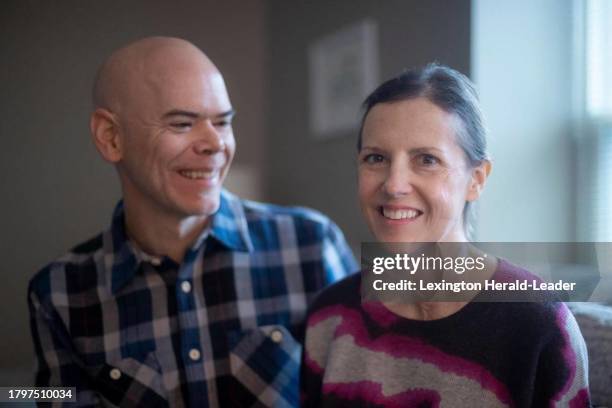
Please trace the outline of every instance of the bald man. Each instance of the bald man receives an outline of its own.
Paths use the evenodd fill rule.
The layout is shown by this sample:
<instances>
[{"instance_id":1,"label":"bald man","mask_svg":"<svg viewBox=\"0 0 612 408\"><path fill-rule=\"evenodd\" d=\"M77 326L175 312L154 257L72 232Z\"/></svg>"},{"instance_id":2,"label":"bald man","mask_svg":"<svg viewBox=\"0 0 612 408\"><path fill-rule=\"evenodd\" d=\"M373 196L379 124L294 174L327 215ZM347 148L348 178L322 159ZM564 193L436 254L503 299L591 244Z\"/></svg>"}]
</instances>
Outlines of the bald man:
<instances>
[{"instance_id":1,"label":"bald man","mask_svg":"<svg viewBox=\"0 0 612 408\"><path fill-rule=\"evenodd\" d=\"M30 282L29 295L32 331L37 358L36 386L76 387L78 405L157 406L298 406L298 378L304 315L308 303L317 291L358 268L340 230L325 216L304 208L286 208L244 201L221 188L236 149L231 123L234 113L221 73L203 52L182 39L157 37L136 41L114 52L98 71L93 90L94 109L90 122L91 136L102 158L116 167L122 190L122 199L116 206L109 228L43 268Z\"/></svg>"}]
</instances>

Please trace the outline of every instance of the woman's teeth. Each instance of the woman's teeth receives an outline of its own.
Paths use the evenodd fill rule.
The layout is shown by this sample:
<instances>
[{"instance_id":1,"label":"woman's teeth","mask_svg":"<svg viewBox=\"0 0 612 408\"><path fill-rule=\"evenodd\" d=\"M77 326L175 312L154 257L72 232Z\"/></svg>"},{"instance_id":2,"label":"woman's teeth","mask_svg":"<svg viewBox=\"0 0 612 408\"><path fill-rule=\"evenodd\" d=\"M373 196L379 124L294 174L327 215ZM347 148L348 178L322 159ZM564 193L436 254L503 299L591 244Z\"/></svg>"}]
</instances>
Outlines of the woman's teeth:
<instances>
[{"instance_id":1,"label":"woman's teeth","mask_svg":"<svg viewBox=\"0 0 612 408\"><path fill-rule=\"evenodd\" d=\"M411 209L407 210L392 210L383 208L383 213L384 217L395 220L408 219L414 219L419 215L419 211Z\"/></svg>"}]
</instances>

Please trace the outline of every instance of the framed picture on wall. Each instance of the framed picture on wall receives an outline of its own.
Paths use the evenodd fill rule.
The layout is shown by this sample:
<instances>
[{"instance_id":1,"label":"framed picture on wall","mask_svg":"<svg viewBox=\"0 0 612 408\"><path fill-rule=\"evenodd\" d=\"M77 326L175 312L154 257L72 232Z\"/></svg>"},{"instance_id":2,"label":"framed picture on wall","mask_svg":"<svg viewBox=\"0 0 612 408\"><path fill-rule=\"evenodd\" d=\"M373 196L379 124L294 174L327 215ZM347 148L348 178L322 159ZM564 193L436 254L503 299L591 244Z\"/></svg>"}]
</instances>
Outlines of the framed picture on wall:
<instances>
[{"instance_id":1,"label":"framed picture on wall","mask_svg":"<svg viewBox=\"0 0 612 408\"><path fill-rule=\"evenodd\" d=\"M369 19L358 22L317 40L309 48L310 120L310 129L315 138L326 139L344 134L357 129L359 122L360 103L378 84L379 73L377 24Z\"/></svg>"}]
</instances>

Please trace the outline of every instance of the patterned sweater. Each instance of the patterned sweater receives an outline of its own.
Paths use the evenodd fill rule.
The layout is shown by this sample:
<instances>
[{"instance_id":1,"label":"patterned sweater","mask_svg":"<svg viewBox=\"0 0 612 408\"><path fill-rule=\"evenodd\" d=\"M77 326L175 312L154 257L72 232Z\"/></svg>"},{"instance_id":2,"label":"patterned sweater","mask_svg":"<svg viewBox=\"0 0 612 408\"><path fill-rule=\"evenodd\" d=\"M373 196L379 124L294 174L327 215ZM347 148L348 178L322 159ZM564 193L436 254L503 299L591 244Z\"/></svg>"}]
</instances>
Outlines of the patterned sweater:
<instances>
[{"instance_id":1,"label":"patterned sweater","mask_svg":"<svg viewBox=\"0 0 612 408\"><path fill-rule=\"evenodd\" d=\"M454 314L442 319L427 321L405 319L391 312L379 303L361 303L359 273L341 281L325 290L312 305L308 319L302 370L302 402L305 407L556 407L589 407L587 354L584 341L574 318L565 305L557 302L523 303L496 303L472 302ZM528 273L502 260L493 278L497 280L510 280Z\"/></svg>"}]
</instances>

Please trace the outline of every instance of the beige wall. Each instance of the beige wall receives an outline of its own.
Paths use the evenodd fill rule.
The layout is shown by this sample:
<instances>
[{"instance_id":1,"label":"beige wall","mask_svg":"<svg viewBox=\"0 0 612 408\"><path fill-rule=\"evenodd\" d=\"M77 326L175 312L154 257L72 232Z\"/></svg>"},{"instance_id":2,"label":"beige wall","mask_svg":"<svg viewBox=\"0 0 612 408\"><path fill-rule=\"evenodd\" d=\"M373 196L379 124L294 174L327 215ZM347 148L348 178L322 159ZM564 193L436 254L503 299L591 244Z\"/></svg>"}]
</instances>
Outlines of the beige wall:
<instances>
[{"instance_id":1,"label":"beige wall","mask_svg":"<svg viewBox=\"0 0 612 408\"><path fill-rule=\"evenodd\" d=\"M7 377L15 386L29 381L22 372L33 364L26 301L27 282L36 270L74 245L96 233L107 225L114 204L120 195L113 169L99 159L89 139L88 122L90 85L97 65L114 49L131 40L150 35L171 35L189 39L206 51L224 73L233 103L238 113L235 126L238 148L235 164L242 169L237 184L244 183L244 173L257 180L263 159L265 140L265 9L263 0L128 1L14 1L3 1L0 19L0 49L2 53L0 72L0 133L2 144L0 151L0 171L4 193L0 205L2 217L1 247L3 261L0 270L0 318L2 334L0 341L0 385L8 385Z\"/></svg>"}]
</instances>

